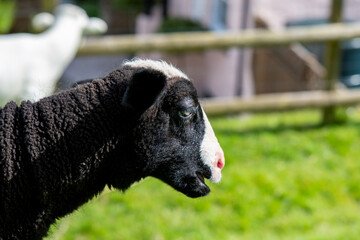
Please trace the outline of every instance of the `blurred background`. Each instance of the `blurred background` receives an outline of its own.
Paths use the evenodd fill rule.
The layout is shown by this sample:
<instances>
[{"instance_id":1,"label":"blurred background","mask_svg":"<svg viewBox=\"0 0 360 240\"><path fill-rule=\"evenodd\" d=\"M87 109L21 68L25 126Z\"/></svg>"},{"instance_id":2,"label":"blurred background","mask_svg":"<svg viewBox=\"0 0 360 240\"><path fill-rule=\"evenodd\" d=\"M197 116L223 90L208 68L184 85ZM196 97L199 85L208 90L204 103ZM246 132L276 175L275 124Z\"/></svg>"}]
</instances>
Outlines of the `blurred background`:
<instances>
[{"instance_id":1,"label":"blurred background","mask_svg":"<svg viewBox=\"0 0 360 240\"><path fill-rule=\"evenodd\" d=\"M50 0L0 0L0 50L2 38L18 33L41 35L49 30L33 28L32 21L35 15L42 12L53 13L59 4L70 3L84 9L89 17L97 17L106 21L107 29L102 35L92 36L81 33L83 39L78 44L56 80L55 91L66 89L81 80L101 77L120 66L123 61L136 57L166 60L182 70L191 78L198 91L227 159L222 182L217 185L212 184L210 196L200 199L189 199L154 179L147 179L134 186L124 194L107 189L98 197L76 212L61 220L52 227L48 239L325 239L359 239L360 231L360 124L360 114L356 105L360 102L360 30L360 0L159 0L80 0L72 1ZM184 33L185 38L191 39L191 33L209 33L213 36L224 36L231 33L246 37L251 33L287 34L290 29L295 34L307 34L307 30L317 26L331 37L314 42L290 40L285 44L259 44L255 46L250 42L241 46L214 47L195 51L118 51L113 43L130 36L145 42L152 36L180 34ZM90 41L101 49L108 36L115 40L106 51L99 50L96 54L88 53ZM345 30L353 27L359 35L347 37ZM342 22L336 30L327 28L332 22ZM5 64L0 70L12 67Z\"/></svg>"},{"instance_id":2,"label":"blurred background","mask_svg":"<svg viewBox=\"0 0 360 240\"><path fill-rule=\"evenodd\" d=\"M310 26L328 23L332 0L319 0L308 2L301 1L243 0L133 0L98 0L90 1L82 0L72 1L50 0L26 0L18 1L2 0L0 14L1 18L0 33L31 32L31 17L40 12L47 11L51 13L57 4L66 3L73 3L85 9L88 15L102 18L108 25L107 35L113 35L134 34L139 36L154 33L163 33L197 31L210 31L220 33L226 31L238 31L255 28L262 28L278 31L284 28L295 26ZM172 54L160 52L142 54L137 52L136 56L167 60L183 70L192 78L198 89L200 96L207 97L251 96L255 94L311 90L318 90L324 87L323 79L324 75L324 43L313 44L309 43L304 45L296 44L284 47L260 48L253 49L247 48L232 48L224 50L209 49L201 52L187 52ZM123 60L135 56L124 53L113 55L79 56L74 59L61 77L60 84L61 89L67 88L75 81L102 76L120 65ZM359 73L360 41L355 39L342 43L341 48L343 55L340 61L341 69L340 82L349 87L357 87L360 83ZM347 0L343 5L343 22L355 22L359 20L360 0Z\"/></svg>"}]
</instances>

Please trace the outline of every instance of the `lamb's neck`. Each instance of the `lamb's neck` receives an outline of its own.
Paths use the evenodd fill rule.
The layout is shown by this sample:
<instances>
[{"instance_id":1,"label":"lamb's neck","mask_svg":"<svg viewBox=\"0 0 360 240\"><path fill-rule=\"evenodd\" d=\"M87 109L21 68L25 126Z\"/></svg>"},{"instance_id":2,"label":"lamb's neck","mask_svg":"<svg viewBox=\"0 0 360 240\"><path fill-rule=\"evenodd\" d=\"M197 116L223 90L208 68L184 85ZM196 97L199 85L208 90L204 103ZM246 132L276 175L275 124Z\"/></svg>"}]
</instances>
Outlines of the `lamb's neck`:
<instances>
[{"instance_id":1,"label":"lamb's neck","mask_svg":"<svg viewBox=\"0 0 360 240\"><path fill-rule=\"evenodd\" d=\"M69 91L41 100L33 105L33 113L26 115L34 120L29 121L28 129L38 129L35 133L31 132L27 139L34 139L28 143L32 164L40 167L34 168L39 188L39 194L43 194L41 201L54 207L63 211L54 214L60 216L78 207L103 189L107 182L107 161L113 158L114 150L124 139L122 131L124 127L122 119L125 115L119 105L118 95L120 91L113 83L99 80L95 83Z\"/></svg>"}]
</instances>

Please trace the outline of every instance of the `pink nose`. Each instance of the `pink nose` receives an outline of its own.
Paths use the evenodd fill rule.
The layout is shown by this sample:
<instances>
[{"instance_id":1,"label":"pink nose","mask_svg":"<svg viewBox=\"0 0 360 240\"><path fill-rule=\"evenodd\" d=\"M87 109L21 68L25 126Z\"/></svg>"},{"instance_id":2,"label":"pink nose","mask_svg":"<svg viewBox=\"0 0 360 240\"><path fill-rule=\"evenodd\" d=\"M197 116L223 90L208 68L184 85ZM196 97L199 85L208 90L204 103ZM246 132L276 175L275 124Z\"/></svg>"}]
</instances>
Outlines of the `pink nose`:
<instances>
[{"instance_id":1,"label":"pink nose","mask_svg":"<svg viewBox=\"0 0 360 240\"><path fill-rule=\"evenodd\" d=\"M225 159L224 154L222 149L221 148L218 152L217 150L216 157L217 161L216 162L216 166L221 170L225 165Z\"/></svg>"}]
</instances>

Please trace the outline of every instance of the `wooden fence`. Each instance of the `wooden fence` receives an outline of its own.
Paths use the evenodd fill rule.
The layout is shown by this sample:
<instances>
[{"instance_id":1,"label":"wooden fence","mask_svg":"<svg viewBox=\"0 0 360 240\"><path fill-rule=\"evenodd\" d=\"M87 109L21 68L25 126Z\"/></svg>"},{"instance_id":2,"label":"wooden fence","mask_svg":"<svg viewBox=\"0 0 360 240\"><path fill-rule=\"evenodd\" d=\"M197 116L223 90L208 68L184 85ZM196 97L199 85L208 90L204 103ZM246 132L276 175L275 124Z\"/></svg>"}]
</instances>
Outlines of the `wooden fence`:
<instances>
[{"instance_id":1,"label":"wooden fence","mask_svg":"<svg viewBox=\"0 0 360 240\"><path fill-rule=\"evenodd\" d=\"M209 49L224 49L232 47L263 47L287 45L294 43L324 42L337 40L340 41L360 37L360 24L349 24L337 23L321 26L288 28L282 31L273 31L258 29L247 30L236 32L223 32L219 33L209 32L185 33L161 34L142 35L138 36L131 35L109 36L85 38L82 45L79 50L78 55L84 55L109 54L130 53L159 51L172 52L197 51L201 51Z\"/></svg>"},{"instance_id":2,"label":"wooden fence","mask_svg":"<svg viewBox=\"0 0 360 240\"><path fill-rule=\"evenodd\" d=\"M341 106L348 106L360 103L360 90L351 90L339 89L341 90L329 91L314 91L298 92L286 93L266 94L258 95L255 97L248 100L239 97L235 98L224 98L206 99L202 100L202 105L208 116L221 116L241 113L242 112L262 112L279 111L303 109L318 108Z\"/></svg>"},{"instance_id":3,"label":"wooden fence","mask_svg":"<svg viewBox=\"0 0 360 240\"><path fill-rule=\"evenodd\" d=\"M288 28L281 31L274 31L259 29L255 29L238 32L223 32L219 33L207 32L189 33L157 34L136 36L132 35L124 36L108 36L93 38L85 38L79 50L78 55L115 54L159 51L170 52L199 51L203 51L207 49L225 49L233 47L264 47L285 45L289 45L293 43L326 42L334 44L344 40L360 37L360 24L356 23L349 24L339 23L335 23L321 26ZM343 105L350 105L360 103L360 90L337 90L332 87L333 85L324 91L293 93L270 94L262 96L258 94L249 100L245 100L240 97L225 100L223 99L213 99L203 100L205 110L211 115L215 115L234 114L242 112L252 112L282 110L305 108L314 107L327 109L327 114L334 106ZM340 2L343 0L334 0L334 2ZM339 7L334 4L333 7Z\"/></svg>"}]
</instances>

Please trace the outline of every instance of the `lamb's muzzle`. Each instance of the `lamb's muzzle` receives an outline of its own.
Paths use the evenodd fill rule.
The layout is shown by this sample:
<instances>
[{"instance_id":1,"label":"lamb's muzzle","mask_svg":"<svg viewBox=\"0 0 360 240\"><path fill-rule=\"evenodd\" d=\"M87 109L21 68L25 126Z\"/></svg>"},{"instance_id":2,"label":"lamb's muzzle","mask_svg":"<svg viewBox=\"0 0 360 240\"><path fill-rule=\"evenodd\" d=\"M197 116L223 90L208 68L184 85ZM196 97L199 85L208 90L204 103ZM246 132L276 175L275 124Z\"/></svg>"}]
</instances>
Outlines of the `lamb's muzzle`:
<instances>
[{"instance_id":1,"label":"lamb's muzzle","mask_svg":"<svg viewBox=\"0 0 360 240\"><path fill-rule=\"evenodd\" d=\"M222 176L221 171L225 165L225 160L224 153L217 139L208 119L204 111L203 112L204 119L205 125L205 133L204 138L201 145L201 153L204 164L208 166L211 170L211 177L208 179L213 182L220 182Z\"/></svg>"},{"instance_id":2,"label":"lamb's muzzle","mask_svg":"<svg viewBox=\"0 0 360 240\"><path fill-rule=\"evenodd\" d=\"M224 154L222 149L219 144L215 152L213 165L211 167L212 172L212 176L210 177L210 181L217 183L220 182L222 176L221 171L225 165L225 159Z\"/></svg>"}]
</instances>

